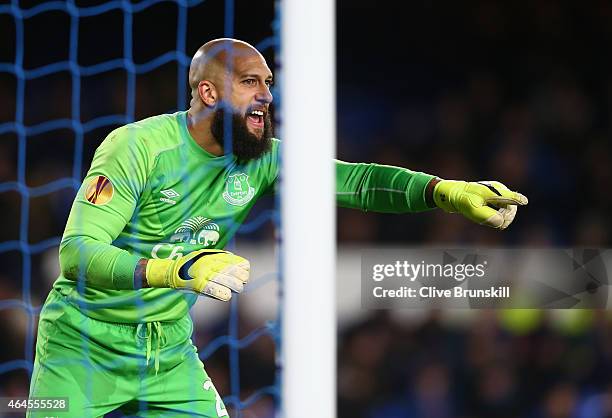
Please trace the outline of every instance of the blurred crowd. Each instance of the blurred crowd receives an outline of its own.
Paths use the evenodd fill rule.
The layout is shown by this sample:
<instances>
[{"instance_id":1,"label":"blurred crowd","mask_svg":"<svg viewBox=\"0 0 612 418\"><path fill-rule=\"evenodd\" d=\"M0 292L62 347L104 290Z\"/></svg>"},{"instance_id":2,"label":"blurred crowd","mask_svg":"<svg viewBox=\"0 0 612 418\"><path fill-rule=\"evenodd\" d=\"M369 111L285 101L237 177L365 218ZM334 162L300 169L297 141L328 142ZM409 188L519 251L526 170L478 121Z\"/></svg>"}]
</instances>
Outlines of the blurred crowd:
<instances>
[{"instance_id":1,"label":"blurred crowd","mask_svg":"<svg viewBox=\"0 0 612 418\"><path fill-rule=\"evenodd\" d=\"M401 217L340 211L339 235L340 241L391 242L418 244L477 243L491 245L576 246L605 246L610 244L612 197L604 191L612 179L612 124L612 57L602 53L612 42L612 5L608 2L518 1L418 2L368 9L366 0L339 4L338 61L338 157L351 161L370 161L401 166L451 179L470 180L498 180L530 197L529 206L520 209L515 224L503 234L471 227L466 221L438 213L422 216ZM360 31L366 11L374 30Z\"/></svg>"},{"instance_id":2,"label":"blurred crowd","mask_svg":"<svg viewBox=\"0 0 612 418\"><path fill-rule=\"evenodd\" d=\"M464 245L518 247L610 247L612 196L605 192L612 179L612 56L601 52L612 43L612 6L609 2L523 1L412 2L371 8L368 1L339 2L338 158L396 165L456 180L498 180L530 197L529 205L520 209L514 223L504 233L474 226L459 216L435 212L409 216L338 211L338 242L382 243L400 245ZM420 417L511 418L612 417L612 316L607 312L575 311L544 311L472 312L473 317L458 324L448 322L456 312L431 312L423 320L399 320L392 315L377 313L341 331L338 355L338 417L399 418Z\"/></svg>"},{"instance_id":3,"label":"blurred crowd","mask_svg":"<svg viewBox=\"0 0 612 418\"><path fill-rule=\"evenodd\" d=\"M380 313L345 330L339 347L338 366L338 418L345 418L590 418L612 417L612 335L609 331L612 324L612 316L606 312L574 311L546 312L523 310L508 311L480 311L466 323L458 324L450 320L453 313L431 312L419 321L405 321Z\"/></svg>"},{"instance_id":4,"label":"blurred crowd","mask_svg":"<svg viewBox=\"0 0 612 418\"><path fill-rule=\"evenodd\" d=\"M416 215L386 215L338 210L338 243L429 245L604 247L611 245L612 194L607 191L612 181L612 55L608 53L612 40L612 4L607 1L475 1L387 2L374 7L371 0L338 0L338 159L397 165L455 180L498 180L530 197L510 229L502 233L477 227L458 216L434 211ZM612 317L606 312L576 311L559 321L556 313L534 311L480 312L457 324L447 320L452 313L429 312L421 319L400 320L392 314L378 312L339 330L338 363L338 418L352 418L497 418L612 417ZM19 141L15 133L0 134L0 185L21 180L34 189L64 177L83 177L96 147L113 126L107 126L84 133L82 165L73 156L78 137L66 128L27 137L24 173L19 173ZM14 190L0 192L0 243L20 240L35 244L61 236L74 193L71 187L27 199ZM50 249L28 255L19 247L0 253L0 300L23 299L22 281L30 260L32 303L37 307L44 299L50 285L42 278L54 269L53 244ZM55 118L72 118L70 73L64 72L26 82L24 124L29 127ZM80 118L84 123L102 115L126 113L127 80L124 71L113 71L81 80ZM136 77L135 119L186 107L177 101L177 64L171 63ZM135 61L142 63L174 47L175 27L159 22L176 21L176 5L161 4L136 17L134 44ZM120 11L106 13L98 25L93 17L79 30L84 46L79 56L87 66L123 55L121 31L107 30L123 23ZM54 11L27 21L26 30L34 26L64 28L35 43L27 37L24 66L29 69L67 58L68 16ZM240 351L240 382L244 398L275 380L274 343L268 336ZM28 318L21 309L4 309L0 332L8 338L0 348L0 365L24 357ZM236 21L236 35L254 43L272 34L273 1L262 10L237 9L237 16L251 16ZM195 14L223 15L222 2L206 2L190 13L187 44L188 54L209 38L223 36L222 18L208 25L196 25ZM16 76L0 72L0 124L16 120ZM228 350L222 348L206 364L221 394L230 392ZM23 369L0 374L0 393L5 396L26 394L28 381ZM201 348L215 336L227 333L227 320L196 330L196 344ZM244 416L273 417L271 398L266 397L245 412ZM15 39L13 18L0 15L4 39ZM271 224L244 239L260 240L272 237ZM0 62L14 62L15 46L0 50ZM162 38L173 42L154 43L144 34L167 29ZM259 326L242 317L241 332L247 333ZM101 36L110 36L109 41L90 49L85 48ZM270 65L274 64L273 50L264 51Z\"/></svg>"}]
</instances>

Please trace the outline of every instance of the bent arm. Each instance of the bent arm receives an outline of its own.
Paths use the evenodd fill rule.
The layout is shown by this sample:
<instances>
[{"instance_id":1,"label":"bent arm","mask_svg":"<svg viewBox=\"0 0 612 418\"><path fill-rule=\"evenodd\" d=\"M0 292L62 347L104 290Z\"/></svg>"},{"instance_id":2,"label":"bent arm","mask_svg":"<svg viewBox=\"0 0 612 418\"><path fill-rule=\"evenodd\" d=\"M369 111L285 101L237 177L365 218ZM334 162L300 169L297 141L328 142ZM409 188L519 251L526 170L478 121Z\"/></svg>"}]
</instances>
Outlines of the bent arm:
<instances>
[{"instance_id":1,"label":"bent arm","mask_svg":"<svg viewBox=\"0 0 612 418\"><path fill-rule=\"evenodd\" d=\"M90 169L74 200L61 243L59 256L62 275L68 279L76 281L84 280L86 286L116 289L134 289L134 273L140 257L118 247L112 245L131 218L145 183L148 170L148 159L146 150L139 140L126 128L120 128L109 135L96 152Z\"/></svg>"},{"instance_id":2,"label":"bent arm","mask_svg":"<svg viewBox=\"0 0 612 418\"><path fill-rule=\"evenodd\" d=\"M336 160L336 194L337 204L342 207L360 209L364 211L370 211L392 213L420 212L434 208L433 200L431 196L436 180L435 176L398 167L377 164L355 163L349 163Z\"/></svg>"}]
</instances>

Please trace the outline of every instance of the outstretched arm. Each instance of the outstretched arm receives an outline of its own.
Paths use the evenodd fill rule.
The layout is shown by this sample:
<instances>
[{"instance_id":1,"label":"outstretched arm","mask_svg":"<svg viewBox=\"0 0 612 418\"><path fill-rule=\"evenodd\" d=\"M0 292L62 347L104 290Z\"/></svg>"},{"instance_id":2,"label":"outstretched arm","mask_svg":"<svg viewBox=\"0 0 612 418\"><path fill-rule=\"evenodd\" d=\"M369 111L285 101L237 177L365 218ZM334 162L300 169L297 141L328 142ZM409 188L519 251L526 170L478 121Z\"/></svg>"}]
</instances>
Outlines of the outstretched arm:
<instances>
[{"instance_id":1,"label":"outstretched arm","mask_svg":"<svg viewBox=\"0 0 612 418\"><path fill-rule=\"evenodd\" d=\"M514 219L519 205L526 205L528 201L526 197L519 193L510 190L500 182L470 182L439 179L431 175L397 167L376 164L352 163L336 161L336 193L338 206L368 211L396 213L418 212L438 207L450 213L459 213L476 223L504 230Z\"/></svg>"},{"instance_id":2,"label":"outstretched arm","mask_svg":"<svg viewBox=\"0 0 612 418\"><path fill-rule=\"evenodd\" d=\"M342 207L353 208L368 211L395 213L420 212L434 208L435 206L431 197L431 189L428 197L428 186L435 178L431 175L397 167L376 164L356 163L349 163L341 161L336 161L336 194L337 204Z\"/></svg>"}]
</instances>

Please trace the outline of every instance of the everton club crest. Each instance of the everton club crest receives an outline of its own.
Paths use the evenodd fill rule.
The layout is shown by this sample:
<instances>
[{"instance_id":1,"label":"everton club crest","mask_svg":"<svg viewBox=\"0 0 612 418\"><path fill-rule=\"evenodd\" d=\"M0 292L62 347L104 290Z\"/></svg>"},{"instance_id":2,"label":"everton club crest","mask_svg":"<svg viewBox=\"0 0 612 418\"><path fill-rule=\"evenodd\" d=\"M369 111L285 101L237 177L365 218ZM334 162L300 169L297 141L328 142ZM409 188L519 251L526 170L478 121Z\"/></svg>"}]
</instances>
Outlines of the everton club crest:
<instances>
[{"instance_id":1,"label":"everton club crest","mask_svg":"<svg viewBox=\"0 0 612 418\"><path fill-rule=\"evenodd\" d=\"M241 172L239 173L234 173L227 178L225 189L223 196L224 200L230 204L236 206L242 206L249 202L253 197L255 193L255 189L249 185L249 176Z\"/></svg>"}]
</instances>

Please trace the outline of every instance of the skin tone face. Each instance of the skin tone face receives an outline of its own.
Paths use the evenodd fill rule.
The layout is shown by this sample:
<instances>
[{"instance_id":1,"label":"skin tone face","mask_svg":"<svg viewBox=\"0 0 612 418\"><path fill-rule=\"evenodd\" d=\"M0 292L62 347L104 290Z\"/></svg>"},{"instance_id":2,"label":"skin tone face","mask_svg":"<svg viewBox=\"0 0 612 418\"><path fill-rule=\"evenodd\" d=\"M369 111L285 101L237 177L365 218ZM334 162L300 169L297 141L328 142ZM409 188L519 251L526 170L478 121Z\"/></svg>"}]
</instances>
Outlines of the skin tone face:
<instances>
[{"instance_id":1,"label":"skin tone face","mask_svg":"<svg viewBox=\"0 0 612 418\"><path fill-rule=\"evenodd\" d=\"M261 139L264 132L264 122L269 110L269 106L273 99L270 89L272 82L272 74L263 56L251 45L234 39L223 38L208 42L199 49L192 60L189 77L192 94L191 106L188 112L188 128L192 136L200 146L214 155L223 155L223 143L214 137L210 128L215 112L221 108L243 118L248 132Z\"/></svg>"},{"instance_id":2,"label":"skin tone face","mask_svg":"<svg viewBox=\"0 0 612 418\"><path fill-rule=\"evenodd\" d=\"M264 122L264 118L268 111L269 105L272 101L272 96L270 91L270 87L272 83L272 74L261 54L252 54L241 59L236 59L234 71L231 78L232 87L230 97L230 105L240 114L246 115L248 130L259 137L263 132Z\"/></svg>"}]
</instances>

